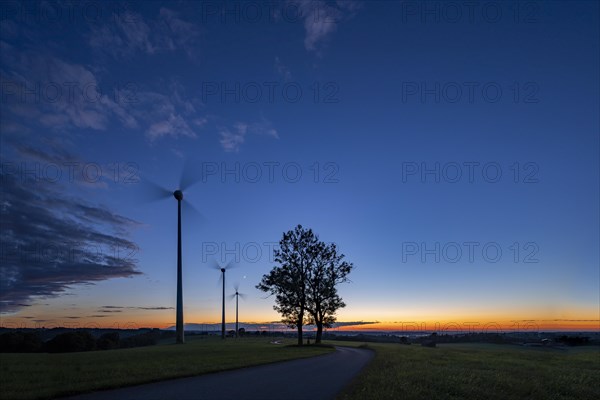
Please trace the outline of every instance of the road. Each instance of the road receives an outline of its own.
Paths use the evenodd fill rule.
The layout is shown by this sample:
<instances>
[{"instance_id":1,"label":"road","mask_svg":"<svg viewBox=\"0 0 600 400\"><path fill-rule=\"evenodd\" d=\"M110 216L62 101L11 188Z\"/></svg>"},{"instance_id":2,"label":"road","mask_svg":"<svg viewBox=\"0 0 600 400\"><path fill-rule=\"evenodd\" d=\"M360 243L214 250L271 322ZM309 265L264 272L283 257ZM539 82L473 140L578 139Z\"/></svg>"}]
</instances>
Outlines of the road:
<instances>
[{"instance_id":1,"label":"road","mask_svg":"<svg viewBox=\"0 0 600 400\"><path fill-rule=\"evenodd\" d=\"M370 350L345 347L336 347L336 351L330 354L297 360L287 361L192 377L176 379L111 390L102 391L66 398L70 400L157 400L161 399L188 400L271 400L306 400L332 399L373 358L374 353Z\"/></svg>"}]
</instances>

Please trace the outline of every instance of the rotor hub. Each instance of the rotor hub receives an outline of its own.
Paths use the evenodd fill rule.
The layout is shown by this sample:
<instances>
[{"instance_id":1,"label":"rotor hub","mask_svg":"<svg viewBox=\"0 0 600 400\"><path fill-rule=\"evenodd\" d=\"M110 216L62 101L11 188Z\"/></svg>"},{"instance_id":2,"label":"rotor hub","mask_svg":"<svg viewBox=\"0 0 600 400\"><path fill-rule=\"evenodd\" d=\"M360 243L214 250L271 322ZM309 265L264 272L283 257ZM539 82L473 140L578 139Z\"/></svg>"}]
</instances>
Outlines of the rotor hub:
<instances>
[{"instance_id":1,"label":"rotor hub","mask_svg":"<svg viewBox=\"0 0 600 400\"><path fill-rule=\"evenodd\" d=\"M183 192L180 190L175 190L173 194L175 198L179 201L181 201L183 198Z\"/></svg>"}]
</instances>

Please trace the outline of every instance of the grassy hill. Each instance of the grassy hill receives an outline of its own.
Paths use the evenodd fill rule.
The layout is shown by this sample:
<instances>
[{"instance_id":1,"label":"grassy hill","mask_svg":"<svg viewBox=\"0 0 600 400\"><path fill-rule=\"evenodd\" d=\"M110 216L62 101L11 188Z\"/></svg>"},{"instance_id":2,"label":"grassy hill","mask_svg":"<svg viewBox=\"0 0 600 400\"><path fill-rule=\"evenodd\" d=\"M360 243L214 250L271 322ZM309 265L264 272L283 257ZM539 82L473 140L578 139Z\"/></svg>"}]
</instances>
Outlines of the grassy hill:
<instances>
[{"instance_id":1,"label":"grassy hill","mask_svg":"<svg viewBox=\"0 0 600 400\"><path fill-rule=\"evenodd\" d=\"M294 340L283 340L281 344L271 344L274 338L246 338L223 340L213 337L197 337L190 340L184 345L167 344L145 347L126 349L55 354L41 353L24 354L6 353L1 354L0 371L0 399L25 399L48 398L102 389L119 387L179 377L183 377L297 358L313 356L333 351L332 348L311 346L300 348L285 344L293 344Z\"/></svg>"}]
</instances>

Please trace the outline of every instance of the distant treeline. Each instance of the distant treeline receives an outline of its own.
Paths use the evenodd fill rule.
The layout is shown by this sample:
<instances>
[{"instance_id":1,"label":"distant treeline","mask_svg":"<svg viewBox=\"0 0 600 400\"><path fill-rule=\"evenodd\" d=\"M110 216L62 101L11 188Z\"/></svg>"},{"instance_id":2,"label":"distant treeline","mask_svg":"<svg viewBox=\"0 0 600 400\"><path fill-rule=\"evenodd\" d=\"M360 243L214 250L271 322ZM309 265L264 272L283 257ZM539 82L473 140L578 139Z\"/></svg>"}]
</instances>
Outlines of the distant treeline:
<instances>
[{"instance_id":1,"label":"distant treeline","mask_svg":"<svg viewBox=\"0 0 600 400\"><path fill-rule=\"evenodd\" d=\"M42 352L53 353L76 352L136 347L155 345L161 339L175 336L173 332L155 329L136 334L130 335L122 338L118 331L113 331L104 333L97 338L88 330L83 329L81 330L74 330L61 333L44 342L39 331L24 331L16 330L7 332L0 335L0 353L31 353Z\"/></svg>"},{"instance_id":2,"label":"distant treeline","mask_svg":"<svg viewBox=\"0 0 600 400\"><path fill-rule=\"evenodd\" d=\"M506 334L488 333L450 334L440 334L434 333L427 335L414 338L409 338L408 336L388 335L371 335L367 334L349 335L336 335L329 332L324 339L344 341L378 342L379 343L420 344L447 343L472 343L477 342L484 343L507 344L523 344L523 338L517 335ZM594 344L599 344L597 340L595 341L586 336L572 335L556 335L550 339L541 337L535 340L528 338L526 343L538 343L541 345L556 344L572 346Z\"/></svg>"}]
</instances>

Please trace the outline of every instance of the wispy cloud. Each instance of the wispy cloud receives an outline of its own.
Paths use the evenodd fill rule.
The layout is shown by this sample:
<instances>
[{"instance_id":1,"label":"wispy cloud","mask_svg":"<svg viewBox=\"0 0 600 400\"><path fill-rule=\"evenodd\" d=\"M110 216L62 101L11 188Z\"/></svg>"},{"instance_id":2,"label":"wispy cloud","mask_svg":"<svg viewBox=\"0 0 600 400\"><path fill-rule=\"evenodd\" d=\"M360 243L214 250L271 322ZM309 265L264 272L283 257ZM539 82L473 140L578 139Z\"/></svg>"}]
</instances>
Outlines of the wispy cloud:
<instances>
[{"instance_id":1,"label":"wispy cloud","mask_svg":"<svg viewBox=\"0 0 600 400\"><path fill-rule=\"evenodd\" d=\"M248 129L249 133L260 135L265 135L277 139L279 138L278 131L275 129L270 121L263 117L262 117L260 122L256 122L249 124Z\"/></svg>"},{"instance_id":2,"label":"wispy cloud","mask_svg":"<svg viewBox=\"0 0 600 400\"><path fill-rule=\"evenodd\" d=\"M275 72L279 75L282 80L286 82L290 81L292 79L292 75L290 69L282 62L278 56L275 57L274 66Z\"/></svg>"},{"instance_id":3,"label":"wispy cloud","mask_svg":"<svg viewBox=\"0 0 600 400\"><path fill-rule=\"evenodd\" d=\"M295 3L304 19L305 36L304 41L304 45L307 51L318 52L320 46L337 30L339 23L352 17L358 9L362 7L362 2L351 0L340 0L335 3L328 2L324 0L289 0L288 3Z\"/></svg>"},{"instance_id":4,"label":"wispy cloud","mask_svg":"<svg viewBox=\"0 0 600 400\"><path fill-rule=\"evenodd\" d=\"M116 100L119 96L116 92L101 92L101 85L93 72L83 65L70 63L48 54L43 49L32 51L22 51L2 41L3 67L0 71L0 81L5 93L4 101L11 121L22 124L37 121L42 126L57 132L67 129L85 128L95 130L105 130L113 117L122 125L129 128L136 128L138 123L130 114L122 101Z\"/></svg>"},{"instance_id":5,"label":"wispy cloud","mask_svg":"<svg viewBox=\"0 0 600 400\"><path fill-rule=\"evenodd\" d=\"M201 129L206 123L206 118L199 116L198 109L200 106L197 100L187 98L183 93L185 89L174 81L162 91L170 94L163 94L156 91L142 91L136 94L138 102L130 108L131 113L139 120L146 124L145 135L152 141L167 137L175 138L180 137L197 138L196 130Z\"/></svg>"},{"instance_id":6,"label":"wispy cloud","mask_svg":"<svg viewBox=\"0 0 600 400\"><path fill-rule=\"evenodd\" d=\"M220 137L220 142L223 148L227 152L238 152L241 146L245 140L245 136L247 132L248 124L237 122L231 131L229 128L221 128L219 131Z\"/></svg>"},{"instance_id":7,"label":"wispy cloud","mask_svg":"<svg viewBox=\"0 0 600 400\"><path fill-rule=\"evenodd\" d=\"M166 119L152 123L146 132L151 141L164 136L178 137L176 136L182 135L192 137L196 137L196 135L190 128L186 121L179 115L170 114Z\"/></svg>"},{"instance_id":8,"label":"wispy cloud","mask_svg":"<svg viewBox=\"0 0 600 400\"><path fill-rule=\"evenodd\" d=\"M333 328L338 327L355 326L370 325L380 323L377 321L351 321L349 322L337 322L333 324Z\"/></svg>"},{"instance_id":9,"label":"wispy cloud","mask_svg":"<svg viewBox=\"0 0 600 400\"><path fill-rule=\"evenodd\" d=\"M173 307L159 306L152 307L136 306L101 306L99 312L120 312L125 309L149 310L170 310L174 309Z\"/></svg>"},{"instance_id":10,"label":"wispy cloud","mask_svg":"<svg viewBox=\"0 0 600 400\"><path fill-rule=\"evenodd\" d=\"M250 123L246 122L237 122L231 127L219 127L220 141L221 145L226 152L239 152L240 149L245 140L248 133L258 135L265 135L276 139L279 138L277 130L272 126L271 122L264 118L259 122L254 122Z\"/></svg>"},{"instance_id":11,"label":"wispy cloud","mask_svg":"<svg viewBox=\"0 0 600 400\"><path fill-rule=\"evenodd\" d=\"M166 52L171 52L180 49L186 52L190 57L195 58L199 42L200 31L194 23L184 20L179 13L164 7L159 10L157 17L150 19L146 19L140 14L133 12L123 13L119 15L115 15L103 24L91 24L90 29L89 45L93 48L111 55L118 59L130 58L138 54L153 55Z\"/></svg>"},{"instance_id":12,"label":"wispy cloud","mask_svg":"<svg viewBox=\"0 0 600 400\"><path fill-rule=\"evenodd\" d=\"M113 278L131 277L141 274L137 269L135 259L118 255L138 247L135 243L126 238L131 229L139 224L104 207L87 202L65 193L61 185L39 181L34 185L26 184L12 174L1 172L0 177L2 184L2 202L0 206L0 218L2 225L0 232L1 251L0 284L0 312L13 312L37 297L51 297L59 295L75 285L89 284Z\"/></svg>"},{"instance_id":13,"label":"wispy cloud","mask_svg":"<svg viewBox=\"0 0 600 400\"><path fill-rule=\"evenodd\" d=\"M107 176L100 175L95 179L86 179L86 174L84 170L89 164L66 149L67 144L62 140L55 138L44 138L39 141L43 149L10 137L6 140L14 149L20 160L24 161L39 162L54 165L68 166L68 175L64 179L84 187L106 189L111 179ZM106 170L111 169L107 165ZM98 166L99 169L104 166Z\"/></svg>"},{"instance_id":14,"label":"wispy cloud","mask_svg":"<svg viewBox=\"0 0 600 400\"><path fill-rule=\"evenodd\" d=\"M185 96L185 88L174 80L166 84L160 82L154 83L152 89L137 82L128 82L117 85L104 85L93 71L86 66L67 62L42 50L22 51L5 42L1 42L3 61L0 71L0 83L3 88L4 104L2 124L3 132L21 133L30 126L49 129L63 137L72 132L82 129L105 131L115 126L132 130L141 130L152 141L162 138L197 137L196 131L202 128L208 120L199 113L200 101Z\"/></svg>"}]
</instances>

